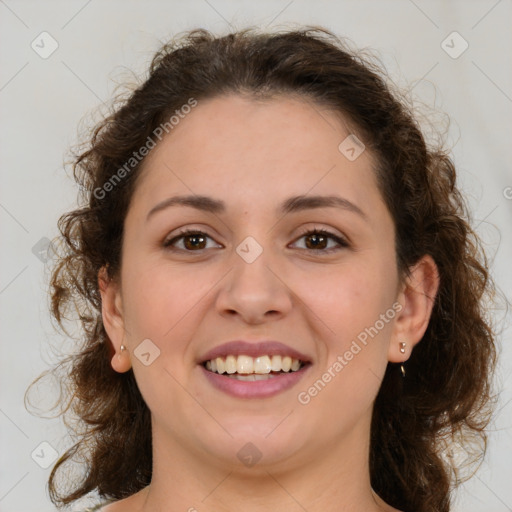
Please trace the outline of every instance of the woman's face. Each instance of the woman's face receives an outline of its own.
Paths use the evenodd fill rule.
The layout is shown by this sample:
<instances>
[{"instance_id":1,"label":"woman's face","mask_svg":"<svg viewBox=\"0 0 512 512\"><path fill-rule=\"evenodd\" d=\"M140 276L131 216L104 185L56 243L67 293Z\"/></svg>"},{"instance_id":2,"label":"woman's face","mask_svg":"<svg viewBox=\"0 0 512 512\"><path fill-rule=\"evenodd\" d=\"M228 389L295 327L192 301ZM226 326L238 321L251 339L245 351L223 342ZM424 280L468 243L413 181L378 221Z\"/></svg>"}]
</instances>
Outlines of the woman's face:
<instances>
[{"instance_id":1,"label":"woman's face","mask_svg":"<svg viewBox=\"0 0 512 512\"><path fill-rule=\"evenodd\" d=\"M334 455L356 460L354 450L366 446L373 403L390 357L390 345L398 345L395 332L401 306L396 265L393 221L378 190L369 152L356 145L339 117L319 106L289 97L260 102L233 95L200 102L147 157L125 221L120 288L116 299L125 347L141 392L152 414L154 446L212 461L218 466L295 467ZM297 372L264 373L289 369L290 358L303 360ZM237 373L212 373L212 365ZM170 198L186 197L190 199L165 205ZM180 232L186 229L196 234L181 237ZM223 361L204 363L218 355ZM244 376L256 371L260 377Z\"/></svg>"}]
</instances>

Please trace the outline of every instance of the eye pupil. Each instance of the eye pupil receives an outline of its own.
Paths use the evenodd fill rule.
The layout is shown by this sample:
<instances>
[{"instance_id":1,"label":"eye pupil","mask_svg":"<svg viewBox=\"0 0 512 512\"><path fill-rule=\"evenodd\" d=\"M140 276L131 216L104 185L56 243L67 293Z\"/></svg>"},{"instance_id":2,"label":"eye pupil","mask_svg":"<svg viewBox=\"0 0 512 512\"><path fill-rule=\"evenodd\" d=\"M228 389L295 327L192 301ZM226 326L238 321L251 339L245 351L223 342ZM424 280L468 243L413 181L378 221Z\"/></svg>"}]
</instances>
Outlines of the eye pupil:
<instances>
[{"instance_id":1,"label":"eye pupil","mask_svg":"<svg viewBox=\"0 0 512 512\"><path fill-rule=\"evenodd\" d=\"M307 237L307 240L309 241L313 240L312 244L308 242L306 242L306 244L309 248L318 249L320 245L323 249L325 246L326 238L324 235L317 233L313 233ZM312 247L309 246L312 245Z\"/></svg>"},{"instance_id":2,"label":"eye pupil","mask_svg":"<svg viewBox=\"0 0 512 512\"><path fill-rule=\"evenodd\" d=\"M198 244L204 244L205 240L205 237L201 235L194 234L192 235L187 235L184 239L184 244L187 249L202 248L204 248L201 246L200 248Z\"/></svg>"}]
</instances>

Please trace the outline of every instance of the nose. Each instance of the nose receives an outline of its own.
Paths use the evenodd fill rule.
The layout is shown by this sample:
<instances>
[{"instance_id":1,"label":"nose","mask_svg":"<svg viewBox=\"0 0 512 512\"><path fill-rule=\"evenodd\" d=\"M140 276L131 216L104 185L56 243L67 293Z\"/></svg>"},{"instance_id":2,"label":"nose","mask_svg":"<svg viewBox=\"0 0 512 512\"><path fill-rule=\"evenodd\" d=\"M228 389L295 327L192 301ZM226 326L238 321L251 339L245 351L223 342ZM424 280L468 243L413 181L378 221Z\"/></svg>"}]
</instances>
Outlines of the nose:
<instances>
[{"instance_id":1,"label":"nose","mask_svg":"<svg viewBox=\"0 0 512 512\"><path fill-rule=\"evenodd\" d=\"M260 324L282 318L290 312L292 305L292 295L278 266L268 260L265 249L256 260L251 262L246 261L236 253L233 254L233 265L225 280L221 281L222 285L216 298L216 308L220 315L233 317L238 316L248 324Z\"/></svg>"}]
</instances>

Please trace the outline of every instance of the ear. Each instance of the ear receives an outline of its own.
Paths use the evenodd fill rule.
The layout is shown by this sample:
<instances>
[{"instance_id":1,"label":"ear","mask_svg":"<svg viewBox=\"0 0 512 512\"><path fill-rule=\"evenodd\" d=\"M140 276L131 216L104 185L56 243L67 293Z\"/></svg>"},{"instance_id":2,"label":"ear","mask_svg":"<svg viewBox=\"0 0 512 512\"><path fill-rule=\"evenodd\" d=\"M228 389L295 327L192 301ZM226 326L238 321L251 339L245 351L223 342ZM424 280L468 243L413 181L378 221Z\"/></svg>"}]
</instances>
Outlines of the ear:
<instances>
[{"instance_id":1,"label":"ear","mask_svg":"<svg viewBox=\"0 0 512 512\"><path fill-rule=\"evenodd\" d=\"M425 255L410 270L410 275L405 279L398 297L398 301L403 307L396 318L388 353L388 361L393 362L403 362L409 358L414 347L422 338L428 326L440 281L437 266L430 255Z\"/></svg>"},{"instance_id":2,"label":"ear","mask_svg":"<svg viewBox=\"0 0 512 512\"><path fill-rule=\"evenodd\" d=\"M121 348L125 343L125 331L120 288L119 282L109 277L106 268L102 267L98 274L98 282L102 303L102 314L103 324L115 351L111 361L111 365L114 370L120 373L128 371L131 367L131 363L128 351Z\"/></svg>"}]
</instances>

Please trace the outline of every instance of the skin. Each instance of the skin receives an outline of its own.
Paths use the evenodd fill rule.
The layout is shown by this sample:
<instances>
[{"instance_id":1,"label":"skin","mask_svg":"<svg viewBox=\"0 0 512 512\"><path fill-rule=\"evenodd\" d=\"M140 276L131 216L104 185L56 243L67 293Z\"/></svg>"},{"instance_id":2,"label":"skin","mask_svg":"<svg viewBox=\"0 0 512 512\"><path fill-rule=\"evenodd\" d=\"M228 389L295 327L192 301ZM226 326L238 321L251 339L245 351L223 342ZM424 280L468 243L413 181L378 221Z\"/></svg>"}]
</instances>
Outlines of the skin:
<instances>
[{"instance_id":1,"label":"skin","mask_svg":"<svg viewBox=\"0 0 512 512\"><path fill-rule=\"evenodd\" d=\"M367 149L354 161L349 161L337 148L351 132L341 117L313 103L289 96L263 102L232 95L200 102L147 157L126 217L120 278L109 281L103 271L99 275L105 328L116 350L111 367L121 373L132 368L142 394L152 414L154 470L152 484L135 495L105 507L104 511L236 511L259 512L268 510L369 512L397 510L384 503L371 489L368 462L372 406L388 363L405 361L426 330L439 281L434 262L427 255L416 264L409 279L402 282L397 275L393 221L380 194L372 168L374 159ZM236 339L281 341L310 356L314 364L298 384L270 398L240 399L225 394L208 383L196 361L212 347ZM397 302L402 309L306 406L298 402L297 394L308 389L351 345L365 328L372 325ZM362 209L365 217L346 209L330 207L280 214L275 207L293 195L330 195L335 193ZM167 197L184 194L206 195L226 202L226 212L215 214L180 205L161 210L146 221L147 212ZM187 239L177 240L175 253L162 246L184 226L202 231L210 238L198 249ZM349 247L340 247L334 239L315 250L305 232L316 227L347 239ZM249 235L264 249L255 262L247 263L234 249ZM133 353L142 340L150 338L161 354L147 367ZM247 442L253 443L263 456L253 467L245 467L236 454ZM406 342L405 353L400 353L400 342Z\"/></svg>"}]
</instances>

